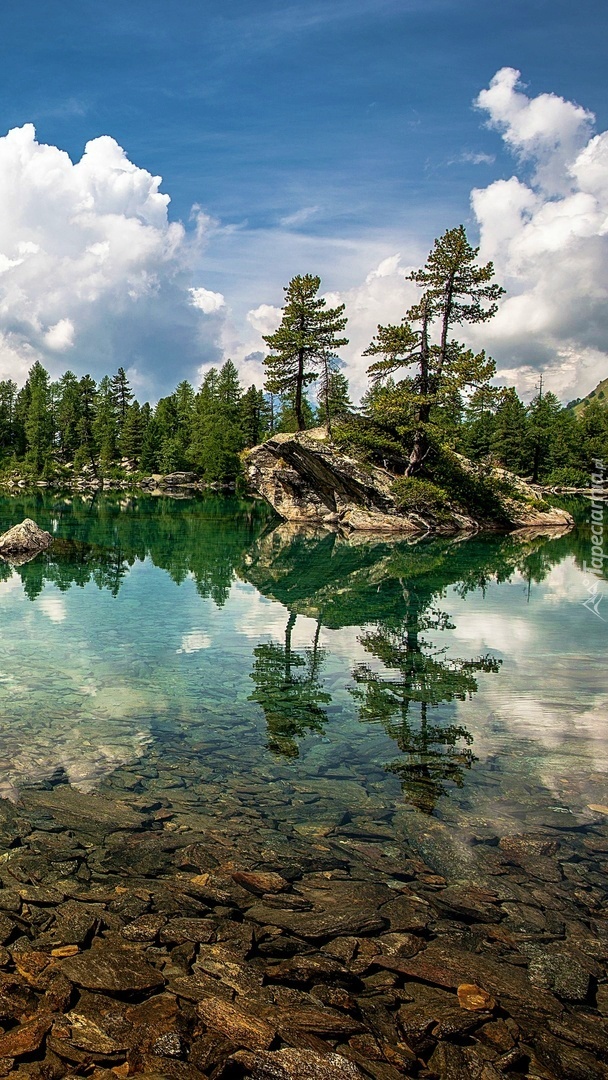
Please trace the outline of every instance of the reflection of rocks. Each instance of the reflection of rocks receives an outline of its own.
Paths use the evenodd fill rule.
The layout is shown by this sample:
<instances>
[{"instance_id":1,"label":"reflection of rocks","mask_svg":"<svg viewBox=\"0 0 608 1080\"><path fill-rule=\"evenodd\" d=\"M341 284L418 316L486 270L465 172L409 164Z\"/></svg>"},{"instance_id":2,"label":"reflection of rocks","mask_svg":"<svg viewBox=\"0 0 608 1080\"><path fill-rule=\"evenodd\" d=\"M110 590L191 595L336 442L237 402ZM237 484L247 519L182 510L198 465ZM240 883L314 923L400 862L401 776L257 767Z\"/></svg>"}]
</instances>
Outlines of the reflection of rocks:
<instances>
[{"instance_id":1,"label":"reflection of rocks","mask_svg":"<svg viewBox=\"0 0 608 1080\"><path fill-rule=\"evenodd\" d=\"M53 541L51 534L39 528L37 524L31 518L26 518L20 524L16 525L0 536L0 556L21 566L40 552L46 550Z\"/></svg>"}]
</instances>

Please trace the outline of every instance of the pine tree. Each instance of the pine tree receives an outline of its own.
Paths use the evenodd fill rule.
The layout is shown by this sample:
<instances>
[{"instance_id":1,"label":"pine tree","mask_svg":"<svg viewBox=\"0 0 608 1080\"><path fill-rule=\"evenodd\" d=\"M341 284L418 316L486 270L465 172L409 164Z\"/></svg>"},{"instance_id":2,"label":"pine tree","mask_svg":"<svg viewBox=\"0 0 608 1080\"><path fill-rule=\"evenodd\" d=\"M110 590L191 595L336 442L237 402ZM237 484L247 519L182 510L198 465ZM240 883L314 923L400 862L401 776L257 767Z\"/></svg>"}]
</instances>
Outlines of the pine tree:
<instances>
[{"instance_id":1,"label":"pine tree","mask_svg":"<svg viewBox=\"0 0 608 1080\"><path fill-rule=\"evenodd\" d=\"M123 367L119 367L117 373L112 377L111 384L111 399L115 407L117 427L120 432L126 419L128 409L133 400L134 396L125 371Z\"/></svg>"},{"instance_id":2,"label":"pine tree","mask_svg":"<svg viewBox=\"0 0 608 1080\"><path fill-rule=\"evenodd\" d=\"M293 397L293 404L298 431L304 429L303 395L305 387L316 378L323 358L348 343L348 339L339 336L346 326L347 320L343 315L345 305L327 309L325 300L317 296L320 285L320 277L308 274L294 277L285 290L286 296L281 324L274 334L263 336L271 351L264 361L267 373L265 388L269 393Z\"/></svg>"},{"instance_id":3,"label":"pine tree","mask_svg":"<svg viewBox=\"0 0 608 1080\"><path fill-rule=\"evenodd\" d=\"M79 382L74 373L69 370L64 373L57 385L57 397L55 409L55 421L59 448L64 460L72 460L79 444L80 436L80 413L81 395Z\"/></svg>"},{"instance_id":4,"label":"pine tree","mask_svg":"<svg viewBox=\"0 0 608 1080\"><path fill-rule=\"evenodd\" d=\"M18 386L13 380L0 380L0 454L14 452L15 446L15 408Z\"/></svg>"},{"instance_id":5,"label":"pine tree","mask_svg":"<svg viewBox=\"0 0 608 1080\"><path fill-rule=\"evenodd\" d=\"M530 404L528 411L528 429L532 447L532 482L537 482L540 476L546 474L550 469L550 454L549 449L562 407L556 396L550 392L543 394L541 381L538 393Z\"/></svg>"},{"instance_id":6,"label":"pine tree","mask_svg":"<svg viewBox=\"0 0 608 1080\"><path fill-rule=\"evenodd\" d=\"M31 369L28 376L27 384L29 388L29 400L25 417L24 429L27 442L26 458L32 466L36 473L40 473L47 462L52 448L53 431L49 375L40 363L36 362Z\"/></svg>"},{"instance_id":7,"label":"pine tree","mask_svg":"<svg viewBox=\"0 0 608 1080\"><path fill-rule=\"evenodd\" d=\"M241 401L241 427L246 448L258 445L270 427L270 412L267 397L262 390L258 390L254 384L243 394Z\"/></svg>"},{"instance_id":8,"label":"pine tree","mask_svg":"<svg viewBox=\"0 0 608 1080\"><path fill-rule=\"evenodd\" d=\"M531 455L530 438L526 410L513 387L502 389L501 399L495 415L495 424L491 444L492 453L501 465L517 473L526 473L531 465Z\"/></svg>"},{"instance_id":9,"label":"pine tree","mask_svg":"<svg viewBox=\"0 0 608 1080\"><path fill-rule=\"evenodd\" d=\"M317 422L327 427L328 434L331 435L331 429L332 420L352 410L352 402L350 401L348 381L339 369L343 364L338 357L332 354L325 354L322 360L317 392Z\"/></svg>"},{"instance_id":10,"label":"pine tree","mask_svg":"<svg viewBox=\"0 0 608 1080\"><path fill-rule=\"evenodd\" d=\"M92 427L99 463L102 472L106 472L115 463L117 450L118 429L113 384L109 377L105 376L101 381L98 388L96 412Z\"/></svg>"},{"instance_id":11,"label":"pine tree","mask_svg":"<svg viewBox=\"0 0 608 1080\"><path fill-rule=\"evenodd\" d=\"M195 413L195 393L193 387L186 379L178 384L175 393L175 407L177 423L176 437L180 461L180 468L185 468L190 464L189 449L192 439L192 430Z\"/></svg>"},{"instance_id":12,"label":"pine tree","mask_svg":"<svg viewBox=\"0 0 608 1080\"><path fill-rule=\"evenodd\" d=\"M140 404L135 400L128 408L119 438L119 447L120 455L128 459L133 466L137 464L142 446L143 428Z\"/></svg>"},{"instance_id":13,"label":"pine tree","mask_svg":"<svg viewBox=\"0 0 608 1080\"><path fill-rule=\"evenodd\" d=\"M500 399L500 392L498 388L487 385L483 385L473 392L466 403L464 423L460 435L461 448L466 455L477 461L486 459L490 455L495 426L495 415Z\"/></svg>"},{"instance_id":14,"label":"pine tree","mask_svg":"<svg viewBox=\"0 0 608 1080\"><path fill-rule=\"evenodd\" d=\"M407 277L424 289L420 302L408 310L400 325L379 326L377 334L363 355L379 355L383 357L368 368L371 378L382 379L401 369L411 372L397 386L394 401L396 416L400 414L403 433L410 431L412 445L406 476L419 472L430 448L432 410L446 405L457 392L487 384L495 373L495 363L482 352L476 355L449 337L452 326L487 321L497 312L496 302L504 290L492 281L494 271L492 262L480 267L475 263L479 250L470 246L463 226L446 231L435 243L424 267ZM439 344L431 344L431 334L437 323Z\"/></svg>"}]
</instances>

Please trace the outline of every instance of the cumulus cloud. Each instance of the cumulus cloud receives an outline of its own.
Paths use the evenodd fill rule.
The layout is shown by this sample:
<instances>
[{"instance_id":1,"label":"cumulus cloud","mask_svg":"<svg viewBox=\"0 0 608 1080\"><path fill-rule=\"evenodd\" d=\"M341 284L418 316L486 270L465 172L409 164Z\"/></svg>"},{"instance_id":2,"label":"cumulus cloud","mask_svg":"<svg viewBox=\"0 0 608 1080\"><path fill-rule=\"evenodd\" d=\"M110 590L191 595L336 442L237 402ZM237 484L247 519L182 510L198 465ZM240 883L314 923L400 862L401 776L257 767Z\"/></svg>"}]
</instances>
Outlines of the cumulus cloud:
<instances>
[{"instance_id":1,"label":"cumulus cloud","mask_svg":"<svg viewBox=\"0 0 608 1080\"><path fill-rule=\"evenodd\" d=\"M269 335L275 332L281 322L282 309L273 305L267 304L261 304L256 308L250 310L247 314L247 321L259 335Z\"/></svg>"},{"instance_id":2,"label":"cumulus cloud","mask_svg":"<svg viewBox=\"0 0 608 1080\"><path fill-rule=\"evenodd\" d=\"M574 397L591 389L608 371L608 315L606 305L608 287L608 132L592 135L593 115L582 107L551 93L528 97L520 81L519 72L506 67L497 73L487 89L480 93L475 104L488 115L488 124L497 130L518 161L518 174L472 191L472 206L480 228L481 258L494 260L498 279L508 290L495 319L477 330L471 337L489 348L498 359L502 377L507 377L525 392L533 387L539 368L547 370L547 385L562 397Z\"/></svg>"},{"instance_id":3,"label":"cumulus cloud","mask_svg":"<svg viewBox=\"0 0 608 1080\"><path fill-rule=\"evenodd\" d=\"M220 293L211 291L202 287L193 287L189 289L192 305L206 314L210 314L219 311L225 304L224 296Z\"/></svg>"},{"instance_id":4,"label":"cumulus cloud","mask_svg":"<svg viewBox=\"0 0 608 1080\"><path fill-rule=\"evenodd\" d=\"M191 233L168 218L169 196L160 191L161 179L132 163L115 140L106 135L89 141L80 160L75 162L58 147L37 143L34 126L27 124L0 138L0 204L4 208L0 224L0 377L11 376L21 382L36 358L57 374L67 362L80 374L89 371L97 377L121 365L142 370L149 395L172 388L179 379L192 375L201 358L216 359L223 297L192 283L193 267L210 220L202 214Z\"/></svg>"}]
</instances>

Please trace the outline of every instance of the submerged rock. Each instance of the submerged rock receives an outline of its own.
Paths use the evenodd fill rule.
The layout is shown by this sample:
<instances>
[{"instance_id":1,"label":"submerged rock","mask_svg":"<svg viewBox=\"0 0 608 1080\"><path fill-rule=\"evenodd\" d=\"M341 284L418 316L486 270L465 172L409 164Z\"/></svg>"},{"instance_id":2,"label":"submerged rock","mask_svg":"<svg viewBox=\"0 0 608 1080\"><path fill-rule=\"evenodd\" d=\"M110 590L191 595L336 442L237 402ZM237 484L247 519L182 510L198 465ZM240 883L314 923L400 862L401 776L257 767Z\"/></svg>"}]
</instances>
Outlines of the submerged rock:
<instances>
[{"instance_id":1,"label":"submerged rock","mask_svg":"<svg viewBox=\"0 0 608 1080\"><path fill-rule=\"evenodd\" d=\"M262 445L253 448L246 454L246 470L251 487L267 500L280 516L288 521L335 526L358 531L404 534L474 532L490 523L479 521L454 506L447 505L438 516L431 512L401 512L394 489L395 476L386 469L360 462L342 452L328 440L326 429L318 428L304 432L275 434ZM565 510L542 506L536 490L505 470L495 469L497 483L509 482L513 495L501 498L502 516L513 527L570 527L574 522ZM464 472L472 471L474 466L464 458L459 460Z\"/></svg>"},{"instance_id":2,"label":"submerged rock","mask_svg":"<svg viewBox=\"0 0 608 1080\"><path fill-rule=\"evenodd\" d=\"M32 519L26 518L20 524L16 525L0 536L0 556L8 558L27 556L31 557L48 548L52 542L53 538L51 534L39 528L37 524Z\"/></svg>"}]
</instances>

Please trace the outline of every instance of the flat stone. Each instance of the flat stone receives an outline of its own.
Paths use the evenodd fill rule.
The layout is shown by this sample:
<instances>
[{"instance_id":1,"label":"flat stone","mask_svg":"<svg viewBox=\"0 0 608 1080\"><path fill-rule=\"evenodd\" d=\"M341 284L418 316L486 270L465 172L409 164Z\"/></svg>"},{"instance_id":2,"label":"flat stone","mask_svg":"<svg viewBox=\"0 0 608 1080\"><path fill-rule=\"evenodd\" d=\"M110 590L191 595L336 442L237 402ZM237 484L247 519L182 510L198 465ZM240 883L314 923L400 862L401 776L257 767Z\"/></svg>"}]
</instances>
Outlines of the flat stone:
<instances>
[{"instance_id":1,"label":"flat stone","mask_svg":"<svg viewBox=\"0 0 608 1080\"><path fill-rule=\"evenodd\" d=\"M61 972L72 982L87 989L117 993L140 992L156 988L164 984L164 979L160 972L144 961L136 950L121 946L104 944L61 962Z\"/></svg>"},{"instance_id":2,"label":"flat stone","mask_svg":"<svg viewBox=\"0 0 608 1080\"><path fill-rule=\"evenodd\" d=\"M211 921L197 918L176 918L169 921L160 930L160 939L162 943L177 944L183 944L187 942L200 943L208 943L212 938L215 932L215 926Z\"/></svg>"},{"instance_id":3,"label":"flat stone","mask_svg":"<svg viewBox=\"0 0 608 1080\"><path fill-rule=\"evenodd\" d=\"M112 1054L129 1048L133 1041L133 1029L127 1018L127 1005L102 995L83 992L77 1006L65 1015L65 1020L70 1026L70 1043L77 1048L99 1054Z\"/></svg>"},{"instance_id":4,"label":"flat stone","mask_svg":"<svg viewBox=\"0 0 608 1080\"><path fill-rule=\"evenodd\" d=\"M155 940L166 921L166 917L162 915L152 914L143 914L130 923L125 926L122 931L122 936L129 941L138 942L150 942Z\"/></svg>"},{"instance_id":5,"label":"flat stone","mask_svg":"<svg viewBox=\"0 0 608 1080\"><path fill-rule=\"evenodd\" d=\"M525 835L503 836L499 842L499 848L516 861L521 857L547 857L556 854L559 845L554 839L544 836L537 837Z\"/></svg>"},{"instance_id":6,"label":"flat stone","mask_svg":"<svg viewBox=\"0 0 608 1080\"><path fill-rule=\"evenodd\" d=\"M61 903L65 898L65 894L56 889L47 887L29 885L19 886L19 893L23 902L41 905L56 905Z\"/></svg>"},{"instance_id":7,"label":"flat stone","mask_svg":"<svg viewBox=\"0 0 608 1080\"><path fill-rule=\"evenodd\" d=\"M386 928L386 920L376 911L367 907L354 908L349 911L325 911L317 913L311 912L302 913L285 911L260 904L247 909L246 917L264 925L277 926L306 940L318 940L328 937L356 935L376 932Z\"/></svg>"},{"instance_id":8,"label":"flat stone","mask_svg":"<svg viewBox=\"0 0 608 1080\"><path fill-rule=\"evenodd\" d=\"M276 1036L276 1031L266 1022L253 1016L248 1012L218 997L209 997L197 1002L197 1013L208 1028L219 1033L229 1039L234 1045L251 1050L267 1050L272 1044Z\"/></svg>"},{"instance_id":9,"label":"flat stone","mask_svg":"<svg viewBox=\"0 0 608 1080\"><path fill-rule=\"evenodd\" d=\"M36 1019L15 1028L4 1034L0 1035L0 1057L16 1058L33 1053L38 1049L51 1026L52 1021L50 1016L42 1016Z\"/></svg>"},{"instance_id":10,"label":"flat stone","mask_svg":"<svg viewBox=\"0 0 608 1080\"><path fill-rule=\"evenodd\" d=\"M338 1053L321 1054L311 1050L288 1048L274 1052L258 1053L239 1051L228 1060L244 1069L250 1080L363 1080L363 1075L356 1065Z\"/></svg>"},{"instance_id":11,"label":"flat stone","mask_svg":"<svg viewBox=\"0 0 608 1080\"><path fill-rule=\"evenodd\" d=\"M271 964L266 967L265 978L271 982L282 982L299 984L328 982L339 983L344 980L352 981L352 977L346 968L335 960L319 955L315 956L299 955L275 964Z\"/></svg>"},{"instance_id":12,"label":"flat stone","mask_svg":"<svg viewBox=\"0 0 608 1080\"><path fill-rule=\"evenodd\" d=\"M376 965L440 987L456 989L462 983L474 983L499 999L501 1006L548 1015L560 1015L562 1008L560 1003L550 992L537 990L530 982L525 971L518 967L456 947L433 942L422 952L412 958L378 956L373 960Z\"/></svg>"},{"instance_id":13,"label":"flat stone","mask_svg":"<svg viewBox=\"0 0 608 1080\"><path fill-rule=\"evenodd\" d=\"M574 1001L584 1001L589 993L590 985L590 972L577 958L573 953L557 948L535 945L524 950L529 957L529 979L537 987L553 991L557 996Z\"/></svg>"},{"instance_id":14,"label":"flat stone","mask_svg":"<svg viewBox=\"0 0 608 1080\"><path fill-rule=\"evenodd\" d=\"M433 898L433 902L441 909L458 920L463 919L478 922L496 922L499 916L496 905L496 898L488 891L471 886L454 885L438 891Z\"/></svg>"},{"instance_id":15,"label":"flat stone","mask_svg":"<svg viewBox=\"0 0 608 1080\"><path fill-rule=\"evenodd\" d=\"M273 872L238 871L232 874L233 880L240 886L248 891L261 896L268 893L279 893L289 888L289 883L280 874Z\"/></svg>"},{"instance_id":16,"label":"flat stone","mask_svg":"<svg viewBox=\"0 0 608 1080\"><path fill-rule=\"evenodd\" d=\"M431 917L431 909L425 901L413 899L407 896L400 896L382 906L379 913L388 921L391 932L408 932L424 930L428 924Z\"/></svg>"},{"instance_id":17,"label":"flat stone","mask_svg":"<svg viewBox=\"0 0 608 1080\"><path fill-rule=\"evenodd\" d=\"M316 1008L312 1006L299 1006L289 1009L278 1009L271 1015L277 1030L292 1029L303 1031L330 1038L345 1038L364 1031L365 1027L357 1020L347 1015L328 1008Z\"/></svg>"}]
</instances>

